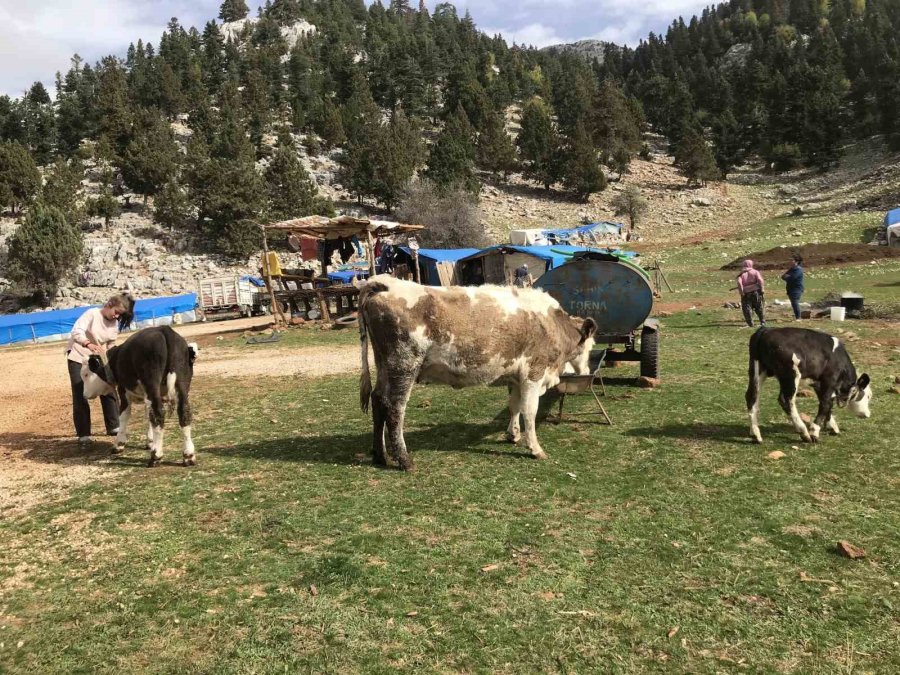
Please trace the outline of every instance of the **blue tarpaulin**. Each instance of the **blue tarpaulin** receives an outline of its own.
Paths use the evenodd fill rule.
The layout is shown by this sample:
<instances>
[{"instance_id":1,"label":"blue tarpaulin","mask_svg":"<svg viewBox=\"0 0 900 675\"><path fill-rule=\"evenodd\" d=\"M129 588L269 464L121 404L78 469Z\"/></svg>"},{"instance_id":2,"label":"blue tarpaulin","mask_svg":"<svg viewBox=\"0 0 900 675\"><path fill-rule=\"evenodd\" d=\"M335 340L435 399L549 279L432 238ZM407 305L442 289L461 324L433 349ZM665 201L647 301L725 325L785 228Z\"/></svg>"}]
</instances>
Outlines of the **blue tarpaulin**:
<instances>
[{"instance_id":1,"label":"blue tarpaulin","mask_svg":"<svg viewBox=\"0 0 900 675\"><path fill-rule=\"evenodd\" d=\"M370 273L366 270L336 270L328 272L327 276L330 281L337 281L348 284L351 283L354 278L363 279L367 279Z\"/></svg>"},{"instance_id":2,"label":"blue tarpaulin","mask_svg":"<svg viewBox=\"0 0 900 675\"><path fill-rule=\"evenodd\" d=\"M611 249L599 248L592 248L581 246L562 245L546 246L517 246L505 244L488 247L465 258L469 260L489 254L502 249L517 251L540 258L548 263L547 270L552 269L569 261L573 253L584 251L593 251L606 252ZM622 252L617 249L613 249L626 256L633 257L638 254L631 252Z\"/></svg>"},{"instance_id":3,"label":"blue tarpaulin","mask_svg":"<svg viewBox=\"0 0 900 675\"><path fill-rule=\"evenodd\" d=\"M96 305L68 309L0 316L0 346L25 341L38 341L42 339L62 339L68 336L77 319L87 310ZM197 303L197 294L191 293L185 295L137 300L135 306L135 318L133 326L152 325L159 319L169 323L174 315L193 311Z\"/></svg>"},{"instance_id":4,"label":"blue tarpaulin","mask_svg":"<svg viewBox=\"0 0 900 675\"><path fill-rule=\"evenodd\" d=\"M419 249L418 253L420 269L422 273L421 280L424 285L440 286L441 282L437 270L437 262L456 262L479 252L480 249L470 248L462 248L460 249ZM401 245L399 249L411 257L412 249Z\"/></svg>"},{"instance_id":5,"label":"blue tarpaulin","mask_svg":"<svg viewBox=\"0 0 900 675\"><path fill-rule=\"evenodd\" d=\"M887 212L884 218L884 225L887 227L896 224L900 221L900 208L896 208Z\"/></svg>"},{"instance_id":6,"label":"blue tarpaulin","mask_svg":"<svg viewBox=\"0 0 900 675\"><path fill-rule=\"evenodd\" d=\"M265 281L260 277L256 277L247 275L240 277L240 281L246 281L250 282L253 286L261 288L265 288Z\"/></svg>"},{"instance_id":7,"label":"blue tarpaulin","mask_svg":"<svg viewBox=\"0 0 900 675\"><path fill-rule=\"evenodd\" d=\"M623 226L617 223L606 222L604 221L589 224L573 228L553 229L548 229L542 230L543 236L552 243L558 242L563 243L572 239L582 238L592 233L599 236L606 235L619 235Z\"/></svg>"}]
</instances>

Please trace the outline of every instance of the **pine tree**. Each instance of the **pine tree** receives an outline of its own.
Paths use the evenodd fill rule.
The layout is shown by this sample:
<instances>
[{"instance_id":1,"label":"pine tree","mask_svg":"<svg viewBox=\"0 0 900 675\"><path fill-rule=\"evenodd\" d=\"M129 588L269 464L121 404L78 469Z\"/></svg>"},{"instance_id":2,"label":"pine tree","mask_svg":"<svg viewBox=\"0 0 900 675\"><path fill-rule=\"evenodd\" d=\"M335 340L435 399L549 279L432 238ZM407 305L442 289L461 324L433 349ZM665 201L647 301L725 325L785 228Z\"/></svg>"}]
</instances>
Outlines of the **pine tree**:
<instances>
[{"instance_id":1,"label":"pine tree","mask_svg":"<svg viewBox=\"0 0 900 675\"><path fill-rule=\"evenodd\" d=\"M273 220L284 220L312 214L317 190L297 155L297 151L290 136L282 133L277 150L265 173L265 179L269 205L268 214Z\"/></svg>"},{"instance_id":2,"label":"pine tree","mask_svg":"<svg viewBox=\"0 0 900 675\"><path fill-rule=\"evenodd\" d=\"M607 181L598 161L597 153L583 125L579 124L570 138L565 152L566 154L563 179L564 186L582 200L586 202L591 194L606 189Z\"/></svg>"},{"instance_id":3,"label":"pine tree","mask_svg":"<svg viewBox=\"0 0 900 675\"><path fill-rule=\"evenodd\" d=\"M56 124L51 100L42 83L36 81L29 91L24 100L23 113L24 133L27 145L33 157L38 164L45 164L49 162L53 154L56 140Z\"/></svg>"},{"instance_id":4,"label":"pine tree","mask_svg":"<svg viewBox=\"0 0 900 675\"><path fill-rule=\"evenodd\" d=\"M37 166L26 148L19 143L14 141L0 142L0 206L12 208L13 216L36 195L41 185L41 176Z\"/></svg>"},{"instance_id":5,"label":"pine tree","mask_svg":"<svg viewBox=\"0 0 900 675\"><path fill-rule=\"evenodd\" d=\"M316 130L323 140L327 147L335 147L346 142L347 138L343 124L342 117L340 112L331 100L326 100L322 107L320 120L316 125Z\"/></svg>"},{"instance_id":6,"label":"pine tree","mask_svg":"<svg viewBox=\"0 0 900 675\"><path fill-rule=\"evenodd\" d=\"M145 203L147 197L155 195L176 172L180 156L172 131L168 123L153 113L145 112L140 120L133 139L126 148L122 164L122 173L127 184L140 194L144 195Z\"/></svg>"},{"instance_id":7,"label":"pine tree","mask_svg":"<svg viewBox=\"0 0 900 675\"><path fill-rule=\"evenodd\" d=\"M521 127L517 140L525 176L542 184L547 189L562 178L561 148L559 136L553 124L549 107L540 98L534 97L526 104L522 114Z\"/></svg>"},{"instance_id":8,"label":"pine tree","mask_svg":"<svg viewBox=\"0 0 900 675\"><path fill-rule=\"evenodd\" d=\"M477 148L478 166L491 172L495 177L501 173L506 177L515 169L517 158L514 143L506 131L504 116L499 112L492 112L486 121L485 125L478 137Z\"/></svg>"},{"instance_id":9,"label":"pine tree","mask_svg":"<svg viewBox=\"0 0 900 675\"><path fill-rule=\"evenodd\" d=\"M61 280L79 264L83 251L83 239L80 229L69 222L60 209L38 203L29 212L24 222L10 239L6 274L14 281L23 286L50 296L54 294Z\"/></svg>"},{"instance_id":10,"label":"pine tree","mask_svg":"<svg viewBox=\"0 0 900 675\"><path fill-rule=\"evenodd\" d=\"M474 163L476 155L474 140L474 131L461 104L449 118L431 149L428 159L428 167L424 175L442 190L450 190L460 187L474 194L481 188L474 172Z\"/></svg>"},{"instance_id":11,"label":"pine tree","mask_svg":"<svg viewBox=\"0 0 900 675\"><path fill-rule=\"evenodd\" d=\"M79 192L84 174L83 167L78 159L67 161L59 157L52 166L46 177L41 193L40 200L43 205L59 209L70 224L79 225L83 221L84 213L78 202Z\"/></svg>"},{"instance_id":12,"label":"pine tree","mask_svg":"<svg viewBox=\"0 0 900 675\"><path fill-rule=\"evenodd\" d=\"M153 217L154 221L171 230L179 230L186 229L190 222L193 211L188 195L173 175L166 183L159 192L154 200L154 208Z\"/></svg>"},{"instance_id":13,"label":"pine tree","mask_svg":"<svg viewBox=\"0 0 900 675\"><path fill-rule=\"evenodd\" d=\"M712 152L702 134L693 130L686 133L679 144L675 157L675 163L686 177L688 186L695 184L702 185L707 181L717 179L720 175Z\"/></svg>"},{"instance_id":14,"label":"pine tree","mask_svg":"<svg viewBox=\"0 0 900 675\"><path fill-rule=\"evenodd\" d=\"M227 138L221 140L210 150L202 137L192 138L188 148L185 174L192 204L197 207L199 231L214 248L227 255L238 258L245 258L260 247L261 241L258 223L265 207L265 185L256 167L254 151L245 129L235 117L229 115Z\"/></svg>"},{"instance_id":15,"label":"pine tree","mask_svg":"<svg viewBox=\"0 0 900 675\"><path fill-rule=\"evenodd\" d=\"M297 22L303 18L300 3L296 0L272 0L271 5L267 4L264 14L282 25L291 25Z\"/></svg>"},{"instance_id":16,"label":"pine tree","mask_svg":"<svg viewBox=\"0 0 900 675\"><path fill-rule=\"evenodd\" d=\"M131 138L132 117L129 104L128 83L126 74L120 62L113 57L107 57L102 60L97 73L97 84L96 111L100 134L108 138L118 155L121 156Z\"/></svg>"},{"instance_id":17,"label":"pine tree","mask_svg":"<svg viewBox=\"0 0 900 675\"><path fill-rule=\"evenodd\" d=\"M634 230L648 208L648 202L642 195L639 188L634 185L629 185L625 190L616 195L612 202L616 216L627 216L629 220L629 237Z\"/></svg>"},{"instance_id":18,"label":"pine tree","mask_svg":"<svg viewBox=\"0 0 900 675\"><path fill-rule=\"evenodd\" d=\"M232 22L246 18L249 13L249 8L244 0L225 0L220 7L219 18L224 22Z\"/></svg>"},{"instance_id":19,"label":"pine tree","mask_svg":"<svg viewBox=\"0 0 900 675\"><path fill-rule=\"evenodd\" d=\"M724 180L731 170L743 160L743 151L740 126L730 110L726 111L712 121L712 137L714 149L715 160Z\"/></svg>"},{"instance_id":20,"label":"pine tree","mask_svg":"<svg viewBox=\"0 0 900 675\"><path fill-rule=\"evenodd\" d=\"M88 199L86 206L87 215L94 217L101 217L104 221L104 227L108 229L111 220L121 214L122 209L120 204L117 199L113 196L111 190L108 186L104 186L99 196Z\"/></svg>"},{"instance_id":21,"label":"pine tree","mask_svg":"<svg viewBox=\"0 0 900 675\"><path fill-rule=\"evenodd\" d=\"M622 173L632 158L640 150L641 140L640 120L632 105L626 97L618 84L607 78L598 90L590 121L593 130L592 135L600 153L600 161L605 164L615 163L618 173Z\"/></svg>"}]
</instances>

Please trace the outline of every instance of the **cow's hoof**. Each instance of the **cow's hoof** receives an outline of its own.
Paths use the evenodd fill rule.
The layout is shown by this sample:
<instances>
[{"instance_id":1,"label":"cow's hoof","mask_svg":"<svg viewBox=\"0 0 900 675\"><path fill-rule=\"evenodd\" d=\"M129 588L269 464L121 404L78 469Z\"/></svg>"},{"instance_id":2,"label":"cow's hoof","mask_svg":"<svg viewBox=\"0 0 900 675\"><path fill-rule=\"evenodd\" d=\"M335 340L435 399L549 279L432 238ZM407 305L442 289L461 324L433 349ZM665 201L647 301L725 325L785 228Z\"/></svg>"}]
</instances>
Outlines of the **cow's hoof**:
<instances>
[{"instance_id":1,"label":"cow's hoof","mask_svg":"<svg viewBox=\"0 0 900 675\"><path fill-rule=\"evenodd\" d=\"M807 435L806 436L802 436L802 441L806 443L813 443L814 441L812 437Z\"/></svg>"},{"instance_id":2,"label":"cow's hoof","mask_svg":"<svg viewBox=\"0 0 900 675\"><path fill-rule=\"evenodd\" d=\"M161 461L162 457L155 457L151 456L148 461L148 465L147 463L148 468L153 468L159 465L160 461Z\"/></svg>"},{"instance_id":3,"label":"cow's hoof","mask_svg":"<svg viewBox=\"0 0 900 675\"><path fill-rule=\"evenodd\" d=\"M751 437L752 442L755 444L762 444L762 438L760 437Z\"/></svg>"},{"instance_id":4,"label":"cow's hoof","mask_svg":"<svg viewBox=\"0 0 900 675\"><path fill-rule=\"evenodd\" d=\"M411 461L407 462L401 462L398 467L403 471L411 473L416 471L416 465Z\"/></svg>"},{"instance_id":5,"label":"cow's hoof","mask_svg":"<svg viewBox=\"0 0 900 675\"><path fill-rule=\"evenodd\" d=\"M542 460L546 460L547 456L545 452L541 450L542 451L532 452L532 457L535 459Z\"/></svg>"},{"instance_id":6,"label":"cow's hoof","mask_svg":"<svg viewBox=\"0 0 900 675\"><path fill-rule=\"evenodd\" d=\"M514 434L507 432L505 436L506 441L513 444L518 444L521 439L521 434Z\"/></svg>"},{"instance_id":7,"label":"cow's hoof","mask_svg":"<svg viewBox=\"0 0 900 675\"><path fill-rule=\"evenodd\" d=\"M186 467L191 466L195 466L196 464L196 458L193 454L192 456L186 457L183 458L183 466Z\"/></svg>"},{"instance_id":8,"label":"cow's hoof","mask_svg":"<svg viewBox=\"0 0 900 675\"><path fill-rule=\"evenodd\" d=\"M372 461L374 466L384 467L388 465L387 461L384 455L379 456L374 454Z\"/></svg>"},{"instance_id":9,"label":"cow's hoof","mask_svg":"<svg viewBox=\"0 0 900 675\"><path fill-rule=\"evenodd\" d=\"M112 450L112 454L117 455L122 454L125 450L125 446L123 443L122 445L118 445L114 446Z\"/></svg>"}]
</instances>

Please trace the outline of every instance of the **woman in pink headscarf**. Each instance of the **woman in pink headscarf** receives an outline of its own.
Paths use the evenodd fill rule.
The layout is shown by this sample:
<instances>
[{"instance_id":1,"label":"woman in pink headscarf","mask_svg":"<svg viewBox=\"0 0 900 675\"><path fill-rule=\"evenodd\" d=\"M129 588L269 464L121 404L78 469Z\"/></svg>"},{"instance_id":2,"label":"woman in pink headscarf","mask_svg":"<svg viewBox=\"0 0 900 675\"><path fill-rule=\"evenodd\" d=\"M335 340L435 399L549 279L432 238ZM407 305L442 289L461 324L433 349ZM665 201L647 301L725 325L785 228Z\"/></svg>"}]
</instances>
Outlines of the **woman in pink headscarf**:
<instances>
[{"instance_id":1,"label":"woman in pink headscarf","mask_svg":"<svg viewBox=\"0 0 900 675\"><path fill-rule=\"evenodd\" d=\"M747 326L753 327L751 309L758 315L760 326L765 326L764 309L764 281L762 275L753 266L753 261L748 259L743 262L742 271L737 280L738 288L741 298L741 306Z\"/></svg>"}]
</instances>

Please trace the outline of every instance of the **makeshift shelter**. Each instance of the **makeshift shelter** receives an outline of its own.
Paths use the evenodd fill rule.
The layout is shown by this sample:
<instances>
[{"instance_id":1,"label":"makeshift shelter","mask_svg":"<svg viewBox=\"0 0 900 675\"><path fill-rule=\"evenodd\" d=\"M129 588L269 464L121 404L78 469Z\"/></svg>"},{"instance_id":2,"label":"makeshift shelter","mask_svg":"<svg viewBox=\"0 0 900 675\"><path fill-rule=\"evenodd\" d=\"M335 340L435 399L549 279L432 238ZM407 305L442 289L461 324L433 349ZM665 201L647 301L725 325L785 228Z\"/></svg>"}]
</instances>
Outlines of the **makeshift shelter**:
<instances>
[{"instance_id":1,"label":"makeshift shelter","mask_svg":"<svg viewBox=\"0 0 900 675\"><path fill-rule=\"evenodd\" d=\"M272 304L282 320L286 321L284 313L288 308L311 318L318 317L329 321L331 317L331 303L334 302L334 311L339 315L353 311L358 289L343 282L368 275L355 269L328 270L330 245L365 245L365 253L368 263L368 274L375 274L375 242L378 238L415 233L425 226L361 218L344 215L338 217L310 216L262 225L264 255L262 274L268 288ZM273 233L280 233L289 238L317 240L323 242L322 276L317 278L304 273L294 274L281 270L276 255L268 251L268 236ZM312 300L318 303L318 311L311 307ZM350 272L344 275L334 274L338 272Z\"/></svg>"},{"instance_id":2,"label":"makeshift shelter","mask_svg":"<svg viewBox=\"0 0 900 675\"><path fill-rule=\"evenodd\" d=\"M67 339L77 319L87 310L98 305L93 305L67 309L0 316L0 346L21 342L41 342ZM196 321L197 294L191 293L177 296L142 299L137 300L135 304L135 319L129 328L136 329L152 326L191 322Z\"/></svg>"},{"instance_id":3,"label":"makeshift shelter","mask_svg":"<svg viewBox=\"0 0 900 675\"><path fill-rule=\"evenodd\" d=\"M544 273L561 265L568 261L574 253L591 249L584 247L564 245L550 246L525 246L497 245L482 250L459 261L457 265L457 274L462 285L498 284L503 285L511 283L515 269L526 263L534 280L539 279Z\"/></svg>"},{"instance_id":4,"label":"makeshift shelter","mask_svg":"<svg viewBox=\"0 0 900 675\"><path fill-rule=\"evenodd\" d=\"M457 265L458 261L469 256L479 253L480 249L474 248L450 249L419 249L415 252L407 246L400 246L399 249L408 265L412 265L414 257L418 257L419 277L422 284L434 286L445 286L458 285Z\"/></svg>"}]
</instances>

